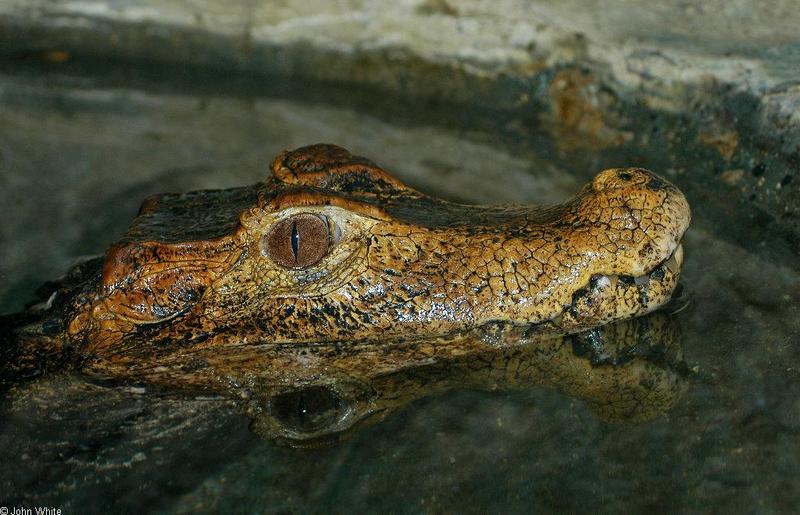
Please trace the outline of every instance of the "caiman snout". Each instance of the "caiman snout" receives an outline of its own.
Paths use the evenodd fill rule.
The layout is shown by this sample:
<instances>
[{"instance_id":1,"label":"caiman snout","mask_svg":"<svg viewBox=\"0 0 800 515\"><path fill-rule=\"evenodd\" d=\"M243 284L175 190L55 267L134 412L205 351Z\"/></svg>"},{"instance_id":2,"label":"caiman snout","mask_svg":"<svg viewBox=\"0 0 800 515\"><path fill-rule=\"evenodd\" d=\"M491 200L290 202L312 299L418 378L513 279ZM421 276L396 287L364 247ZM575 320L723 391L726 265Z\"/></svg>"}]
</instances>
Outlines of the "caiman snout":
<instances>
[{"instance_id":1,"label":"caiman snout","mask_svg":"<svg viewBox=\"0 0 800 515\"><path fill-rule=\"evenodd\" d=\"M428 324L458 317L462 326L504 322L520 325L541 325L543 329L570 333L614 320L646 314L667 302L677 284L683 257L680 241L690 221L689 207L683 194L667 181L641 168L603 170L575 197L559 205L547 207L511 206L465 206L409 195L406 203L420 205L417 217L390 204L391 220L377 224L369 256L374 269L383 264L393 277L381 276L381 291L401 290L400 301L383 306L396 319L413 322L423 319Z\"/></svg>"}]
</instances>

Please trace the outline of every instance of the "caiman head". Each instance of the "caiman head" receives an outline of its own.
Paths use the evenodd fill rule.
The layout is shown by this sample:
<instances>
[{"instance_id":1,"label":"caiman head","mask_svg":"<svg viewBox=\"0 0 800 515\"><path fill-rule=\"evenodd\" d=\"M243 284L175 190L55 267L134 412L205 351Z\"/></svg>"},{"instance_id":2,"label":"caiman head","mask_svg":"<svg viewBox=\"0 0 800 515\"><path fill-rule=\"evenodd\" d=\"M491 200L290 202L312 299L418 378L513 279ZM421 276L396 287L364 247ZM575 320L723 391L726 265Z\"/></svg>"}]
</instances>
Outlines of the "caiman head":
<instances>
[{"instance_id":1,"label":"caiman head","mask_svg":"<svg viewBox=\"0 0 800 515\"><path fill-rule=\"evenodd\" d=\"M539 332L568 333L650 312L668 301L677 285L682 261L681 239L691 219L687 200L677 188L647 170L632 168L604 170L567 202L550 207L465 205L440 200L411 189L368 160L333 145L316 145L278 154L272 165L272 177L255 187L157 196L146 200L126 236L109 250L97 286L78 295L67 328L69 339L100 355L131 335L146 336L150 342L202 345L360 341L392 339L427 339L498 324L530 327Z\"/></svg>"}]
</instances>

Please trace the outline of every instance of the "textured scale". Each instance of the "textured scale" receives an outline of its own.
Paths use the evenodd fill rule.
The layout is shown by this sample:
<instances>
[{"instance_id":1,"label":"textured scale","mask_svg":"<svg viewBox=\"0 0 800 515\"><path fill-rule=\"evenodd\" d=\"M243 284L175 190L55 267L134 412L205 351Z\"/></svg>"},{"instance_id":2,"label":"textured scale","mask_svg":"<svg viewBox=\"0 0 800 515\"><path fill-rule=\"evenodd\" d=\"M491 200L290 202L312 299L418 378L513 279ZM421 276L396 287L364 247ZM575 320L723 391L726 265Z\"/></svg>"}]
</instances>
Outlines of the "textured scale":
<instances>
[{"instance_id":1,"label":"textured scale","mask_svg":"<svg viewBox=\"0 0 800 515\"><path fill-rule=\"evenodd\" d=\"M675 187L646 170L628 168L602 171L573 198L557 206L469 206L438 200L407 187L371 162L332 145L317 145L279 154L272 166L272 176L263 184L245 188L149 198L124 239L109 251L95 295L76 308L68 330L70 338L99 353L149 326L152 338L200 345L361 340L390 336L429 337L473 328L489 322L537 325L544 331L570 333L614 320L648 313L668 300L677 283L682 252L679 244L690 218L687 201ZM297 224L286 220L329 220L340 238L307 266L292 266L291 231ZM282 249L271 257L263 245L283 223ZM647 279L645 292L640 282L623 279L649 275L658 268L659 273ZM610 277L590 288L592 277ZM661 267L674 254L673 267Z\"/></svg>"}]
</instances>

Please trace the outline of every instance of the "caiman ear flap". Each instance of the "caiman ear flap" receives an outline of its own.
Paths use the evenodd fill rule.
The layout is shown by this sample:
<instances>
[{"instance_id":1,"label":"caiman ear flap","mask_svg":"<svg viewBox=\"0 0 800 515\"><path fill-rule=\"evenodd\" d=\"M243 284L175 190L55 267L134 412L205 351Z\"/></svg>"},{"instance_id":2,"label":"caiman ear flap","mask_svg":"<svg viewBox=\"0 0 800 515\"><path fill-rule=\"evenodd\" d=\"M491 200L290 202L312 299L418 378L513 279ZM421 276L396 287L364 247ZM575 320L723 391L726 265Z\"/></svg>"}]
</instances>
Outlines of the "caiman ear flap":
<instances>
[{"instance_id":1,"label":"caiman ear flap","mask_svg":"<svg viewBox=\"0 0 800 515\"><path fill-rule=\"evenodd\" d=\"M273 177L286 186L310 187L345 194L363 196L386 196L418 193L393 177L368 159L353 155L344 148L329 144L317 144L290 151L284 151L277 155L272 164Z\"/></svg>"}]
</instances>

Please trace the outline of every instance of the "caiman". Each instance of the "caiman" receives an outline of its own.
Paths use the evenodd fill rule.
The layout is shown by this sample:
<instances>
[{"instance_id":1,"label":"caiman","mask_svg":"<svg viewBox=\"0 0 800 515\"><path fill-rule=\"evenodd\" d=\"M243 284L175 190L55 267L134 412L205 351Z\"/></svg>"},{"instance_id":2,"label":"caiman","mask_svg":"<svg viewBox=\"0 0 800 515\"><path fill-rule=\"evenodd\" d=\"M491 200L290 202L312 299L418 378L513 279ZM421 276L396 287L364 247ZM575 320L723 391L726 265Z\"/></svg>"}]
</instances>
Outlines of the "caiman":
<instances>
[{"instance_id":1,"label":"caiman","mask_svg":"<svg viewBox=\"0 0 800 515\"><path fill-rule=\"evenodd\" d=\"M44 286L41 301L4 320L2 377L7 384L50 371L77 370L89 376L140 382L166 388L229 392L257 382L265 367L303 367L324 370L329 360L277 360L273 349L309 349L325 345L343 353L371 352L390 345L432 345L454 357L465 351L467 341L491 347L507 340L496 336L522 330L526 337L567 335L650 313L669 301L678 284L683 257L682 237L691 219L685 196L667 181L640 167L603 170L571 199L549 207L515 205L473 206L440 200L410 188L373 163L334 145L319 144L281 153L273 160L271 176L264 183L232 189L157 195L145 200L128 231L104 256L77 265L61 280ZM254 349L268 349L271 360L250 359Z\"/></svg>"}]
</instances>

